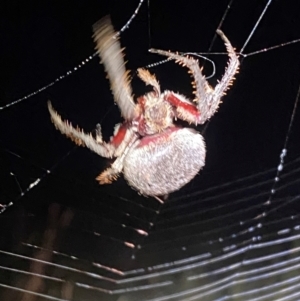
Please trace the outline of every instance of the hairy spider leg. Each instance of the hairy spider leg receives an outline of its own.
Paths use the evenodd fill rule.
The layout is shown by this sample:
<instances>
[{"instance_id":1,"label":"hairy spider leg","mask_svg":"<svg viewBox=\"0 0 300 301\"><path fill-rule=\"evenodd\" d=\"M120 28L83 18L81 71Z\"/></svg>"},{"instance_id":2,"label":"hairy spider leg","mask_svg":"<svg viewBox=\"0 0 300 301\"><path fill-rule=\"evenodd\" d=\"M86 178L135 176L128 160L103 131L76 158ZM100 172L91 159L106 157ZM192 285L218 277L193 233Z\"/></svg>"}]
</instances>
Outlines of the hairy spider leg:
<instances>
[{"instance_id":1,"label":"hairy spider leg","mask_svg":"<svg viewBox=\"0 0 300 301\"><path fill-rule=\"evenodd\" d=\"M163 94L164 99L170 103L171 104L175 111L175 117L186 121L189 123L197 124L201 123L201 116L200 112L195 104L190 101L184 96L180 94L172 92L173 91L165 91Z\"/></svg>"},{"instance_id":2,"label":"hairy spider leg","mask_svg":"<svg viewBox=\"0 0 300 301\"><path fill-rule=\"evenodd\" d=\"M113 164L99 175L95 179L101 184L109 184L113 181L116 180L123 169L123 163L126 155L133 144L138 138L138 137L131 128L130 129L125 121L122 125L117 125L115 128L114 134L111 138L110 143L115 148L114 157L117 157Z\"/></svg>"},{"instance_id":3,"label":"hairy spider leg","mask_svg":"<svg viewBox=\"0 0 300 301\"><path fill-rule=\"evenodd\" d=\"M214 89L210 86L202 73L202 70L199 66L198 61L193 58L183 56L179 54L157 49L149 49L150 52L166 56L180 64L187 67L194 79L193 86L195 90L194 92L195 96L194 102L196 102L201 115L200 120L194 123L202 124L210 118L217 111L221 98L232 83L235 75L238 71L240 63L239 62L238 56L235 51L230 42L221 30L217 30L217 32L225 43L229 58L229 63L221 80ZM184 99L184 102L189 101L179 94L173 93L172 97L167 97L170 101L177 102Z\"/></svg>"},{"instance_id":4,"label":"hairy spider leg","mask_svg":"<svg viewBox=\"0 0 300 301\"><path fill-rule=\"evenodd\" d=\"M96 44L96 49L101 59L101 63L103 63L109 79L111 88L115 101L119 107L122 115L126 120L132 120L135 115L135 104L133 100L131 87L128 72L125 68L125 64L122 51L120 44L109 17L107 16L96 23L93 27L94 34L93 37Z\"/></svg>"},{"instance_id":5,"label":"hairy spider leg","mask_svg":"<svg viewBox=\"0 0 300 301\"><path fill-rule=\"evenodd\" d=\"M87 134L77 127L75 128L67 121L63 121L61 117L53 108L49 100L48 107L52 121L58 130L69 138L79 146L84 146L88 148L92 151L103 157L109 158L118 157L112 165L112 166L99 175L97 179L101 184L110 183L117 178L117 175L122 171L123 165L124 157L130 147L137 138L136 134L129 128L126 122L121 125L117 125L109 143L103 141L101 130L101 126L97 124L96 135L96 140L91 133Z\"/></svg>"},{"instance_id":6,"label":"hairy spider leg","mask_svg":"<svg viewBox=\"0 0 300 301\"><path fill-rule=\"evenodd\" d=\"M102 157L111 158L113 157L115 152L115 148L112 144L106 143L102 140L102 134L101 137L101 141L97 140L93 137L91 133L86 133L78 127L74 128L70 122L62 120L61 116L54 110L50 101L48 101L48 109L50 113L52 122L58 130L69 138L79 146L84 146L88 148Z\"/></svg>"},{"instance_id":7,"label":"hairy spider leg","mask_svg":"<svg viewBox=\"0 0 300 301\"><path fill-rule=\"evenodd\" d=\"M115 154L117 158L112 165L95 178L101 184L109 184L116 180L123 169L125 157L132 146L139 137L129 128L124 124L119 128L116 134L112 137L111 142L116 148Z\"/></svg>"},{"instance_id":8,"label":"hairy spider leg","mask_svg":"<svg viewBox=\"0 0 300 301\"><path fill-rule=\"evenodd\" d=\"M151 74L147 69L142 68L138 68L137 73L141 80L143 80L146 85L151 85L154 89L154 90L158 97L159 95L160 97L161 92L159 83L156 78L155 75Z\"/></svg>"}]
</instances>

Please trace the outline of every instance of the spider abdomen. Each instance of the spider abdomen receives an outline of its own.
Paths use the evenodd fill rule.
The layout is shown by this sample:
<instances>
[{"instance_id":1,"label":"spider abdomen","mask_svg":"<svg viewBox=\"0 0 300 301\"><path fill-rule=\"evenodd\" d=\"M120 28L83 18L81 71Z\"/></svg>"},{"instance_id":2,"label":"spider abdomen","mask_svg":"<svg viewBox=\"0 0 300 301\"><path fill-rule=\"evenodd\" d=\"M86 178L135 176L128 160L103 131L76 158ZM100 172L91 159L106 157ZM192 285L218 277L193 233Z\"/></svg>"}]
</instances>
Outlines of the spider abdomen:
<instances>
[{"instance_id":1,"label":"spider abdomen","mask_svg":"<svg viewBox=\"0 0 300 301\"><path fill-rule=\"evenodd\" d=\"M155 196L165 195L177 190L192 180L205 164L205 157L206 153L205 144L202 136L194 130L189 128L182 128L172 127L159 134L147 136L137 141L128 153L124 161L124 176L131 186L140 192L141 194Z\"/></svg>"}]
</instances>

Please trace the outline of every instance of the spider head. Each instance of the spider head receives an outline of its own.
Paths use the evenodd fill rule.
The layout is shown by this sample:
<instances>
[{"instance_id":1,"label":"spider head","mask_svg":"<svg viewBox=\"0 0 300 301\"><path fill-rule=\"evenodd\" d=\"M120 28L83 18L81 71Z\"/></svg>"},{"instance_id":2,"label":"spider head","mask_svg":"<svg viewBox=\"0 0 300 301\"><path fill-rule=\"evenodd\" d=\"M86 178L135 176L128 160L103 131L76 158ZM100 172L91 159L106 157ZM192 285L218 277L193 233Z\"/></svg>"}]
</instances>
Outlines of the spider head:
<instances>
[{"instance_id":1,"label":"spider head","mask_svg":"<svg viewBox=\"0 0 300 301\"><path fill-rule=\"evenodd\" d=\"M138 130L140 134L144 136L146 135L150 135L161 132L173 124L173 113L172 108L168 102L164 101L163 96L159 95L155 92L151 92L143 96L138 99L140 113Z\"/></svg>"}]
</instances>

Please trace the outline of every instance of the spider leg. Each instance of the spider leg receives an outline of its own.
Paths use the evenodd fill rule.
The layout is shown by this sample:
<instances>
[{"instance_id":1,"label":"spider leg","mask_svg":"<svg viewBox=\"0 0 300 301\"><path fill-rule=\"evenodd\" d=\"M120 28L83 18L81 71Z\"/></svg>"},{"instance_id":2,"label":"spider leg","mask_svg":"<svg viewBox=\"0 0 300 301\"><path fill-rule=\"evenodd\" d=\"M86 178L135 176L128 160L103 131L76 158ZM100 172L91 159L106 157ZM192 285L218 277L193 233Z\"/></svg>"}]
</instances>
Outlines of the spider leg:
<instances>
[{"instance_id":1,"label":"spider leg","mask_svg":"<svg viewBox=\"0 0 300 301\"><path fill-rule=\"evenodd\" d=\"M103 144L102 129L102 128L100 124L98 124L100 123L96 124L96 127L95 131L96 135L96 139L97 143L101 144L102 142Z\"/></svg>"},{"instance_id":2,"label":"spider leg","mask_svg":"<svg viewBox=\"0 0 300 301\"><path fill-rule=\"evenodd\" d=\"M201 123L201 115L198 109L195 104L190 101L184 96L180 94L172 92L173 91L165 91L163 94L163 98L171 104L174 109L175 117L197 125Z\"/></svg>"},{"instance_id":3,"label":"spider leg","mask_svg":"<svg viewBox=\"0 0 300 301\"><path fill-rule=\"evenodd\" d=\"M235 51L230 42L223 32L221 30L217 30L217 32L222 39L225 45L229 58L229 60L228 65L222 78L218 84L216 86L213 92L211 103L211 108L210 110L215 112L222 96L226 94L226 92L232 84L236 74L238 73L240 64L238 56Z\"/></svg>"},{"instance_id":4,"label":"spider leg","mask_svg":"<svg viewBox=\"0 0 300 301\"><path fill-rule=\"evenodd\" d=\"M96 179L101 185L105 184L109 184L116 180L123 169L125 157L133 144L138 138L135 134L133 135L129 135L125 136L124 140L120 144L117 150L119 154L118 158L116 159L112 165L99 175ZM116 136L115 136L111 139L114 140Z\"/></svg>"},{"instance_id":5,"label":"spider leg","mask_svg":"<svg viewBox=\"0 0 300 301\"><path fill-rule=\"evenodd\" d=\"M102 133L100 140L98 135L96 141L91 134L87 134L77 127L78 128L74 128L70 122L61 120L61 117L53 108L50 101L48 101L48 107L51 117L51 119L57 129L63 134L64 134L79 146L85 146L102 157L111 158L113 157L115 152L116 148L113 144L109 144L102 141Z\"/></svg>"},{"instance_id":6,"label":"spider leg","mask_svg":"<svg viewBox=\"0 0 300 301\"><path fill-rule=\"evenodd\" d=\"M155 75L152 74L147 70L143 68L138 68L137 73L138 71L138 77L139 75L140 79L144 81L146 85L151 85L154 89L158 97L161 93L160 87L159 83L156 78Z\"/></svg>"},{"instance_id":7,"label":"spider leg","mask_svg":"<svg viewBox=\"0 0 300 301\"><path fill-rule=\"evenodd\" d=\"M116 160L112 165L112 166L108 168L104 171L98 176L96 178L100 185L106 184L110 184L117 179L122 170L123 167L121 163L120 163L118 159L116 159Z\"/></svg>"},{"instance_id":8,"label":"spider leg","mask_svg":"<svg viewBox=\"0 0 300 301\"><path fill-rule=\"evenodd\" d=\"M169 57L171 59L173 59L180 64L187 67L192 75L194 79L193 86L195 89L194 93L195 97L194 101L197 102L197 107L201 115L200 120L198 123L202 124L207 120L216 112L218 107L220 103L221 98L225 93L232 83L235 75L238 71L239 67L239 60L237 55L235 51L230 42L221 30L217 30L217 32L220 36L224 42L228 53L229 58L229 62L225 72L220 82L216 85L215 90L210 86L201 71L201 69L198 64L198 61L190 57L186 57L179 54L161 50L154 49L150 49L150 52L155 53Z\"/></svg>"},{"instance_id":9,"label":"spider leg","mask_svg":"<svg viewBox=\"0 0 300 301\"><path fill-rule=\"evenodd\" d=\"M114 98L120 109L122 116L127 120L132 120L135 115L135 104L133 100L128 71L126 71L121 47L116 34L114 30L109 17L107 16L96 23L93 27L94 34L93 37L96 44L96 48L97 52L101 58L101 62L103 63L109 79L111 88Z\"/></svg>"},{"instance_id":10,"label":"spider leg","mask_svg":"<svg viewBox=\"0 0 300 301\"><path fill-rule=\"evenodd\" d=\"M195 60L194 58L187 56L183 56L177 53L175 53L168 51L156 49L150 49L149 51L152 53L156 53L165 56L169 57L170 61L172 59L176 61L176 63L185 66L189 69L189 73L191 73L194 79L193 86L195 88L194 92L195 96L194 102L199 102L200 100L202 101L206 97L208 93L212 92L212 89L206 80L204 75L203 75L199 66L198 60Z\"/></svg>"},{"instance_id":11,"label":"spider leg","mask_svg":"<svg viewBox=\"0 0 300 301\"><path fill-rule=\"evenodd\" d=\"M99 155L107 158L118 157L109 169L107 169L96 178L101 184L107 184L117 179L118 175L122 170L125 157L132 145L138 138L132 129L129 128L126 122L121 125L117 125L109 143L104 142L102 136L101 127L100 123L96 125L96 140L91 134L87 134L77 127L76 129L67 121L63 121L58 113L53 108L49 100L48 107L52 121L57 129L68 137L79 146L85 146Z\"/></svg>"}]
</instances>

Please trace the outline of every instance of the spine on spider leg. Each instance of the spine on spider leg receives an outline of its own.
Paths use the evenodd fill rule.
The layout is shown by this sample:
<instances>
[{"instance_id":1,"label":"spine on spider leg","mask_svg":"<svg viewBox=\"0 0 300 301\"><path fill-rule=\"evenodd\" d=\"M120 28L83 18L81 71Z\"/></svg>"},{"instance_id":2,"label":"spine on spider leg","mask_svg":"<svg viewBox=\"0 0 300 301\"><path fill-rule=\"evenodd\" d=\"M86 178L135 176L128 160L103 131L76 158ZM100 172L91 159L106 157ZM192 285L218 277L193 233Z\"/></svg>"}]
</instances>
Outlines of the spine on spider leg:
<instances>
[{"instance_id":1,"label":"spine on spider leg","mask_svg":"<svg viewBox=\"0 0 300 301\"><path fill-rule=\"evenodd\" d=\"M222 78L220 82L216 85L215 89L215 93L214 93L216 97L222 97L232 84L236 74L238 73L240 64L238 56L235 51L235 50L228 39L225 35L221 30L217 30L217 33L221 38L224 42L228 55L230 59L228 65Z\"/></svg>"},{"instance_id":2,"label":"spine on spider leg","mask_svg":"<svg viewBox=\"0 0 300 301\"><path fill-rule=\"evenodd\" d=\"M103 157L111 158L114 156L115 148L110 144L108 144L102 141L102 133L101 138L102 143L100 143L94 139L92 135L84 133L81 129L72 127L72 124L67 121L63 121L60 116L53 108L50 101L48 101L48 109L51 115L51 119L55 126L61 133L65 135L69 138L79 146L84 146L88 148L99 155Z\"/></svg>"},{"instance_id":3,"label":"spine on spider leg","mask_svg":"<svg viewBox=\"0 0 300 301\"><path fill-rule=\"evenodd\" d=\"M195 98L194 101L197 102L204 100L207 96L208 94L212 92L212 89L206 80L204 75L202 74L202 70L199 66L199 62L193 58L168 51L161 50L152 48L148 52L155 53L156 53L167 57L174 60L181 65L186 67L190 70L188 72L192 75L193 79L192 85L194 90L193 94L195 94Z\"/></svg>"},{"instance_id":4,"label":"spine on spider leg","mask_svg":"<svg viewBox=\"0 0 300 301\"><path fill-rule=\"evenodd\" d=\"M96 49L101 58L101 62L103 63L109 79L111 88L114 98L120 109L122 115L125 119L129 120L134 118L134 104L128 73L125 68L125 64L123 57L122 50L116 34L114 30L109 17L107 16L96 23L93 27L94 34L93 37L96 44Z\"/></svg>"},{"instance_id":5,"label":"spine on spider leg","mask_svg":"<svg viewBox=\"0 0 300 301\"><path fill-rule=\"evenodd\" d=\"M213 90L211 88L211 92L207 94L205 99L200 101L198 108L204 117L206 121L213 116L217 110L221 101L222 97L229 88L233 81L235 75L238 71L239 65L239 60L237 55L229 40L228 39L221 30L217 30L217 34L221 37L226 47L228 54L229 58L229 62L224 74L222 78Z\"/></svg>"},{"instance_id":6,"label":"spine on spider leg","mask_svg":"<svg viewBox=\"0 0 300 301\"><path fill-rule=\"evenodd\" d=\"M143 80L146 85L151 85L154 89L158 96L159 95L161 94L160 87L159 83L156 78L155 75L152 74L147 70L143 68L139 68L137 71L140 79Z\"/></svg>"},{"instance_id":7,"label":"spine on spider leg","mask_svg":"<svg viewBox=\"0 0 300 301\"><path fill-rule=\"evenodd\" d=\"M99 183L101 185L105 184L109 184L116 180L122 171L124 165L124 161L127 154L132 145L137 141L137 137L133 131L127 128L126 124L122 124L124 125L117 126L116 131L112 139L112 143L118 144L115 156L118 157L117 158L112 165L99 175L96 179ZM120 135L120 137L117 136Z\"/></svg>"},{"instance_id":8,"label":"spine on spider leg","mask_svg":"<svg viewBox=\"0 0 300 301\"><path fill-rule=\"evenodd\" d=\"M178 93L175 93L171 91L165 91L163 95L166 100L172 105L175 110L175 114L176 118L179 118L193 124L201 124L202 119L199 111L195 105L182 95Z\"/></svg>"}]
</instances>

